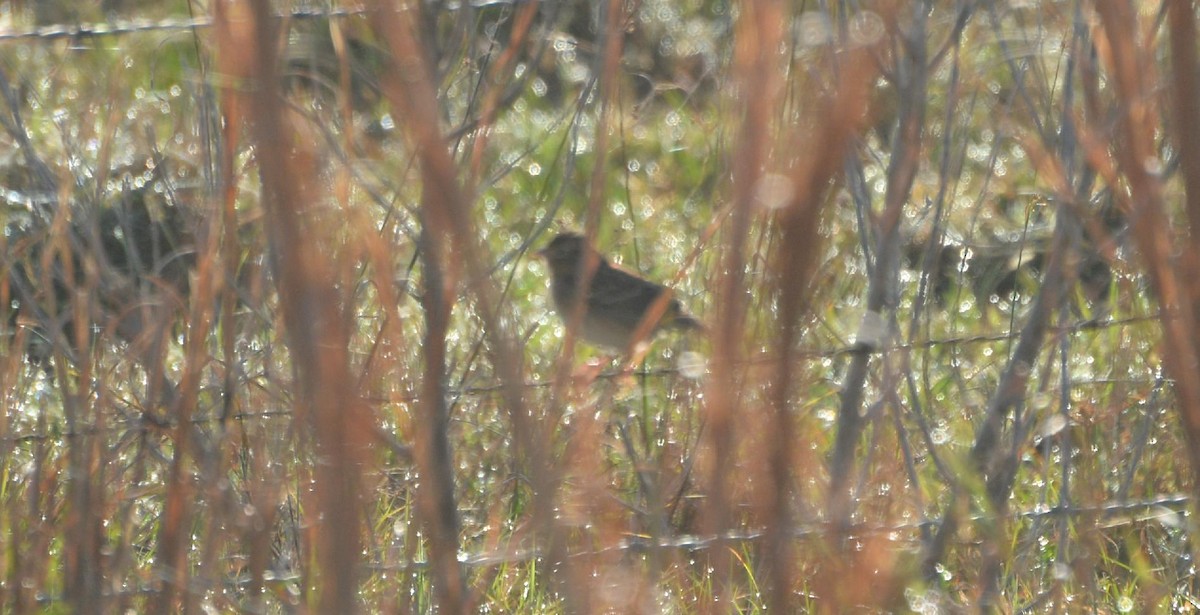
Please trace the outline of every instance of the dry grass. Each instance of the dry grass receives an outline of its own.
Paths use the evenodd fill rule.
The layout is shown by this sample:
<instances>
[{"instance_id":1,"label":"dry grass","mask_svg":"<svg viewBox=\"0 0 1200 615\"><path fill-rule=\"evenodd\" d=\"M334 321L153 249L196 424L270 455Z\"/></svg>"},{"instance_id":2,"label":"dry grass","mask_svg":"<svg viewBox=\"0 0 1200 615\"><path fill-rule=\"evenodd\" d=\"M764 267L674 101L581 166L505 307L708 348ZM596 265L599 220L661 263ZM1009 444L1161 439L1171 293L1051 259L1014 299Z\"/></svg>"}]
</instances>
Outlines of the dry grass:
<instances>
[{"instance_id":1,"label":"dry grass","mask_svg":"<svg viewBox=\"0 0 1200 615\"><path fill-rule=\"evenodd\" d=\"M353 4L334 16L246 2L188 5L112 2L105 32L99 10L50 1L0 14L7 38L0 40L0 185L7 199L1 302L11 308L0 339L0 600L8 611L489 612L739 612L1188 610L1197 604L1189 517L1200 452L1200 294L1191 227L1200 222L1200 153L1195 150L1195 16L1189 3L983 6L967 3L893 3L862 10L756 2L617 3ZM627 268L670 284L708 329L701 337L664 336L633 364L586 346L551 313L543 265L532 255L561 227L576 227Z\"/></svg>"}]
</instances>

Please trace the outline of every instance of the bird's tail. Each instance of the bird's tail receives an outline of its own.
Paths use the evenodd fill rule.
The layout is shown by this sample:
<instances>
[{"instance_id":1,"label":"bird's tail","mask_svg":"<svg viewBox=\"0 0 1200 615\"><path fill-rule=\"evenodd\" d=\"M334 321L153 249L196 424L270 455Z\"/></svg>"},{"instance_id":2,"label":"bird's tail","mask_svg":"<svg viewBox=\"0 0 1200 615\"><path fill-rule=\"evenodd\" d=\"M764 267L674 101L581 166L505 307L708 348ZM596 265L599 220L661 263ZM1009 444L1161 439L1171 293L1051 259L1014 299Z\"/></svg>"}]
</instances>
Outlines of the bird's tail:
<instances>
[{"instance_id":1,"label":"bird's tail","mask_svg":"<svg viewBox=\"0 0 1200 615\"><path fill-rule=\"evenodd\" d=\"M693 331L702 332L706 331L706 327L699 321L693 317L685 314L680 314L674 318L670 324L670 327L684 331Z\"/></svg>"}]
</instances>

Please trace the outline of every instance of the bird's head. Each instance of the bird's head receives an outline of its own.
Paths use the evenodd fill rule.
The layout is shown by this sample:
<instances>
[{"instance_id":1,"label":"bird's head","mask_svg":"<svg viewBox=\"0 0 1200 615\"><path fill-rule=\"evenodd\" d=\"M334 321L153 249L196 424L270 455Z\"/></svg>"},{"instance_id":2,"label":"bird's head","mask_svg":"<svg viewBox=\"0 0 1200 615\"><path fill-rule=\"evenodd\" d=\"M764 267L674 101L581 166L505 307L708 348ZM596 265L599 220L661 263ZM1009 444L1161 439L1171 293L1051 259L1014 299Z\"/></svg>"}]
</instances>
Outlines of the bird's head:
<instances>
[{"instance_id":1,"label":"bird's head","mask_svg":"<svg viewBox=\"0 0 1200 615\"><path fill-rule=\"evenodd\" d=\"M584 236L573 232L565 232L559 234L544 248L537 253L545 259L548 265L555 274L574 274L578 268L581 260L590 249Z\"/></svg>"}]
</instances>

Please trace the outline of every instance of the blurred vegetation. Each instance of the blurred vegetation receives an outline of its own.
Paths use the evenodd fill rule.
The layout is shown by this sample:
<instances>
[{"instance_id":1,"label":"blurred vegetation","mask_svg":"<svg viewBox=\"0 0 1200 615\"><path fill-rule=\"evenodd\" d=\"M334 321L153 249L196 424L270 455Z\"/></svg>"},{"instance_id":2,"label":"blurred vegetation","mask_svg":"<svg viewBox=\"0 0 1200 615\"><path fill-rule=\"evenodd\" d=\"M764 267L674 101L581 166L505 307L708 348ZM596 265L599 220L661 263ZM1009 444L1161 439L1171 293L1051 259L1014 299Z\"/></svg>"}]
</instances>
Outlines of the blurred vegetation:
<instances>
[{"instance_id":1,"label":"blurred vegetation","mask_svg":"<svg viewBox=\"0 0 1200 615\"><path fill-rule=\"evenodd\" d=\"M1196 608L1190 457L1174 375L1164 368L1162 309L1131 225L1143 203L1121 162L1120 117L1132 107L1112 73L1114 40L1090 3L736 4L714 1L419 3L402 12L416 27L399 36L358 4L276 3L275 35L256 50L229 45L255 22L249 7L182 2L13 2L0 9L4 305L0 355L0 585L4 611L327 611L347 584L360 611L604 612L923 611L1187 611ZM637 365L573 340L553 310L538 250L561 229L586 230L609 260L669 286L712 335L662 335ZM1144 161L1177 229L1186 221L1186 167L1173 139L1165 4L1136 3L1136 45L1151 100L1140 100L1157 158ZM418 76L426 70L436 91L437 130L453 163L453 187L431 180L437 158L423 145ZM345 330L345 414L327 415L315 385L332 373L328 330ZM281 259L304 257L300 277L336 299L337 318L326 318L287 278ZM839 117L837 105L862 66L863 113ZM745 59L768 35L756 18L784 14L781 45ZM301 202L282 203L266 168L308 169L287 177ZM786 257L798 231L811 232L812 262ZM348 499L327 501L331 467L343 468ZM285 96L271 115L252 104L279 87ZM273 86L255 72L256 57L275 59ZM425 56L403 56L395 44L409 34ZM805 193L805 168L832 168ZM329 554L336 544L357 545L350 563ZM322 351L296 356L307 331ZM606 69L605 47L616 39L619 61ZM445 336L432 335L441 309L449 310ZM718 339L730 322L738 335L732 348ZM728 427L715 407L735 399ZM911 189L903 186L903 161L913 162ZM1158 239L1181 251L1183 233ZM803 297L789 322L788 293ZM277 121L287 139L263 138ZM810 206L814 224L794 222Z\"/></svg>"}]
</instances>

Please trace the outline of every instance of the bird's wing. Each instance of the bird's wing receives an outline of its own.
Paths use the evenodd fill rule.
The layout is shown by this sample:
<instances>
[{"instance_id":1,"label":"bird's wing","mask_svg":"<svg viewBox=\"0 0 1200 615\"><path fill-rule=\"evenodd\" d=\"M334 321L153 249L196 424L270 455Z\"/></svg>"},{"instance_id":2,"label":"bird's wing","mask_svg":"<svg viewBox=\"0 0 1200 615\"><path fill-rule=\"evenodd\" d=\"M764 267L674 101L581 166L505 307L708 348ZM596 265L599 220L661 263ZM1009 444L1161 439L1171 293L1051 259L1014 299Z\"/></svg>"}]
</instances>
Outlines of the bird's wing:
<instances>
[{"instance_id":1,"label":"bird's wing","mask_svg":"<svg viewBox=\"0 0 1200 615\"><path fill-rule=\"evenodd\" d=\"M599 271L591 286L588 298L588 310L593 314L622 324L631 328L639 324L644 313L650 306L666 289L662 286L648 281L614 267L610 267L603 271Z\"/></svg>"}]
</instances>

